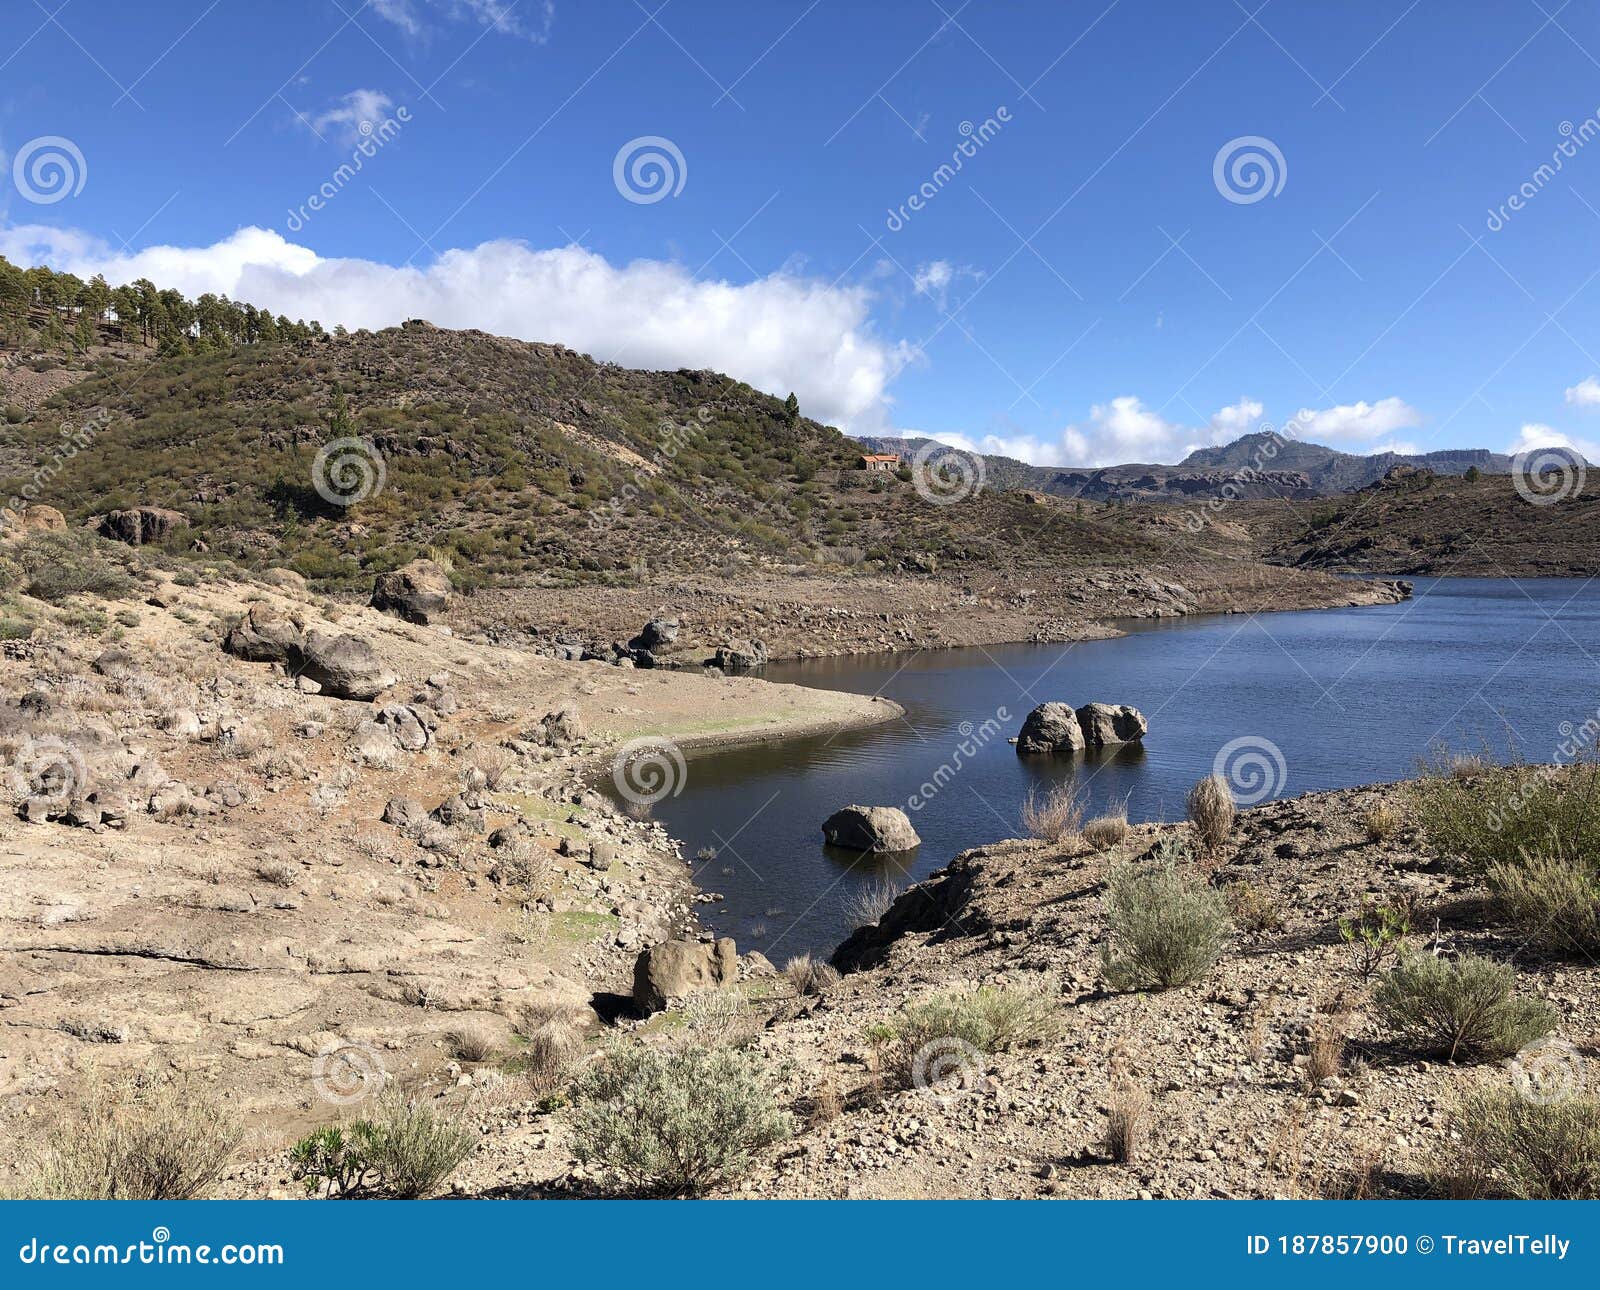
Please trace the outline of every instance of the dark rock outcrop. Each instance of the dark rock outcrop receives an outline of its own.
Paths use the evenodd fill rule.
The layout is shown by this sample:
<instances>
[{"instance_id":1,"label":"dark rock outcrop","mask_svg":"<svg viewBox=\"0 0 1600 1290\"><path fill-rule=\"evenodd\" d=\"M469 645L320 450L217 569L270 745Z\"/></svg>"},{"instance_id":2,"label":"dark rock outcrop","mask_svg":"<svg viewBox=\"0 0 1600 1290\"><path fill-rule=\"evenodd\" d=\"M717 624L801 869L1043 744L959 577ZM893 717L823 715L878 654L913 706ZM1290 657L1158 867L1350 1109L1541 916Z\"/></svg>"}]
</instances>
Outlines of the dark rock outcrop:
<instances>
[{"instance_id":1,"label":"dark rock outcrop","mask_svg":"<svg viewBox=\"0 0 1600 1290\"><path fill-rule=\"evenodd\" d=\"M373 608L395 615L411 622L425 625L435 621L445 613L451 600L452 590L448 575L443 568L431 560L416 559L396 570L379 575L375 580L370 603Z\"/></svg>"}]
</instances>

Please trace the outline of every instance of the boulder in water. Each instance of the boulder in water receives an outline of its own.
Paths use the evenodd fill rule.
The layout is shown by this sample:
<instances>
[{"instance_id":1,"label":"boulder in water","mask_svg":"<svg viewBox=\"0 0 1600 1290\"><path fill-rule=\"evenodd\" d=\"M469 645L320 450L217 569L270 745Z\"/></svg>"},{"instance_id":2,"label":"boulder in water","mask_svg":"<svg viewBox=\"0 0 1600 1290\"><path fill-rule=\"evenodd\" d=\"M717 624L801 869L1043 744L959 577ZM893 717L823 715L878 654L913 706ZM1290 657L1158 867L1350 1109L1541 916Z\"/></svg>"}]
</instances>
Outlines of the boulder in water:
<instances>
[{"instance_id":1,"label":"boulder in water","mask_svg":"<svg viewBox=\"0 0 1600 1290\"><path fill-rule=\"evenodd\" d=\"M1090 703L1078 709L1076 713L1085 745L1094 748L1139 742L1148 730L1148 723L1143 714L1131 706Z\"/></svg>"},{"instance_id":2,"label":"boulder in water","mask_svg":"<svg viewBox=\"0 0 1600 1290\"><path fill-rule=\"evenodd\" d=\"M900 852L913 850L920 845L921 840L904 811L894 807L873 807L849 805L831 815L821 828L827 842L832 845L860 852Z\"/></svg>"},{"instance_id":3,"label":"boulder in water","mask_svg":"<svg viewBox=\"0 0 1600 1290\"><path fill-rule=\"evenodd\" d=\"M1038 705L1026 717L1017 741L1018 754L1071 754L1084 750L1085 738L1077 714L1068 703L1053 701Z\"/></svg>"}]
</instances>

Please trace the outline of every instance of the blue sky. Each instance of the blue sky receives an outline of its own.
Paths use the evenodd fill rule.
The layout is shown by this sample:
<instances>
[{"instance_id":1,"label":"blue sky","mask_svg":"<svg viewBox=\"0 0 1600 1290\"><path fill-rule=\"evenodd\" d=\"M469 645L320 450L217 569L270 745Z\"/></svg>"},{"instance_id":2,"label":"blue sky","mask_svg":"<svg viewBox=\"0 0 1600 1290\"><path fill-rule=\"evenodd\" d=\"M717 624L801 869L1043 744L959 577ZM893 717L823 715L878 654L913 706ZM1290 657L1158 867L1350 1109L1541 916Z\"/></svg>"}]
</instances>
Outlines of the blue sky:
<instances>
[{"instance_id":1,"label":"blue sky","mask_svg":"<svg viewBox=\"0 0 1600 1290\"><path fill-rule=\"evenodd\" d=\"M1268 0L1090 0L1086 3L798 0L367 0L10 1L0 13L0 249L11 258L230 294L332 324L383 325L411 316L557 342L630 365L717 367L779 394L796 389L807 412L858 432L926 433L1058 464L1165 459L1267 422L1354 450L1600 441L1600 26L1594 7L1551 0ZM1227 167L1238 153L1261 156L1272 173L1261 190ZM967 140L959 171L937 174Z\"/></svg>"}]
</instances>

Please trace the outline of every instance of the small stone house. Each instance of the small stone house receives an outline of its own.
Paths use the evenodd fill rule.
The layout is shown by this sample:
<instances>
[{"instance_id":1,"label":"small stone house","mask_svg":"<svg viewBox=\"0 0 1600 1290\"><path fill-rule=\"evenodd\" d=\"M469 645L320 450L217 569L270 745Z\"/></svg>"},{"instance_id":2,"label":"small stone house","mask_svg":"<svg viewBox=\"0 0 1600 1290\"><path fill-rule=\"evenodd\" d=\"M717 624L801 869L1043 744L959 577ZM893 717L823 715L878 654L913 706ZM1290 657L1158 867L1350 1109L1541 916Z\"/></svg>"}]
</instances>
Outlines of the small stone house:
<instances>
[{"instance_id":1,"label":"small stone house","mask_svg":"<svg viewBox=\"0 0 1600 1290\"><path fill-rule=\"evenodd\" d=\"M900 460L899 454L893 453L884 454L864 454L860 459L861 467L870 472L886 472L893 473L899 468Z\"/></svg>"}]
</instances>

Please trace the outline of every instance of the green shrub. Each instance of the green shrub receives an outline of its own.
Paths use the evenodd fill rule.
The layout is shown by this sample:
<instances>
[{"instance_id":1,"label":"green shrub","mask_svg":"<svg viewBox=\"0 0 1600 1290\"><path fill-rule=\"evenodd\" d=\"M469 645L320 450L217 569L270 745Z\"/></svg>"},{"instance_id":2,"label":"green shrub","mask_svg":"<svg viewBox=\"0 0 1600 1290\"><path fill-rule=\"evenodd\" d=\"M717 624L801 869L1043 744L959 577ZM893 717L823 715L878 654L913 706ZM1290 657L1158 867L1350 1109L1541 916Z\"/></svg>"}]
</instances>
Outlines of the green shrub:
<instances>
[{"instance_id":1,"label":"green shrub","mask_svg":"<svg viewBox=\"0 0 1600 1290\"><path fill-rule=\"evenodd\" d=\"M1408 957L1381 980L1373 995L1380 1013L1391 1028L1419 1043L1426 1051L1448 1059L1488 1060L1509 1057L1552 1030L1557 1019L1553 1008L1543 1001L1513 995L1517 975L1511 965L1468 954L1453 961L1425 954Z\"/></svg>"},{"instance_id":2,"label":"green shrub","mask_svg":"<svg viewBox=\"0 0 1600 1290\"><path fill-rule=\"evenodd\" d=\"M943 993L906 1004L878 1036L888 1042L887 1065L904 1088L917 1084L919 1067L925 1067L930 1047L951 1041L982 1054L993 1054L1051 1040L1060 1034L1064 1023L1055 1002L1040 992L1022 987L1008 986L961 990Z\"/></svg>"},{"instance_id":3,"label":"green shrub","mask_svg":"<svg viewBox=\"0 0 1600 1290\"><path fill-rule=\"evenodd\" d=\"M1600 864L1586 855L1552 853L1522 857L1515 861L1497 861L1490 863L1485 876L1498 908L1533 941L1553 953L1591 957L1600 950Z\"/></svg>"},{"instance_id":4,"label":"green shrub","mask_svg":"<svg viewBox=\"0 0 1600 1290\"><path fill-rule=\"evenodd\" d=\"M327 1182L331 1191L341 1195L381 1194L399 1199L415 1199L432 1194L477 1146L478 1136L452 1113L423 1103L385 1101L372 1118L356 1120L347 1127L327 1127L299 1141L291 1151L291 1164L296 1177L304 1180L310 1192Z\"/></svg>"},{"instance_id":5,"label":"green shrub","mask_svg":"<svg viewBox=\"0 0 1600 1290\"><path fill-rule=\"evenodd\" d=\"M55 604L75 595L90 595L108 599L126 598L134 594L136 585L116 556L122 553L113 550L112 544L80 531L68 530L36 533L19 542L11 556L23 569L25 577L24 589L28 595Z\"/></svg>"},{"instance_id":6,"label":"green shrub","mask_svg":"<svg viewBox=\"0 0 1600 1290\"><path fill-rule=\"evenodd\" d=\"M664 1049L620 1043L606 1051L580 1081L573 1130L574 1149L581 1162L599 1164L615 1186L645 1195L695 1196L745 1173L757 1152L791 1134L791 1117L777 1105L768 1076L752 1057L735 1048L682 1045Z\"/></svg>"},{"instance_id":7,"label":"green shrub","mask_svg":"<svg viewBox=\"0 0 1600 1290\"><path fill-rule=\"evenodd\" d=\"M1600 1100L1579 1095L1554 1102L1532 1102L1511 1091L1484 1091L1466 1097L1451 1116L1451 1136L1432 1170L1437 1189L1451 1198L1471 1199L1500 1194L1515 1199L1562 1200L1600 1200Z\"/></svg>"},{"instance_id":8,"label":"green shrub","mask_svg":"<svg viewBox=\"0 0 1600 1290\"><path fill-rule=\"evenodd\" d=\"M157 1084L138 1081L98 1087L51 1134L43 1152L25 1166L21 1195L41 1199L137 1200L182 1200L202 1197L216 1184L243 1137L237 1121L211 1094L181 1083Z\"/></svg>"},{"instance_id":9,"label":"green shrub","mask_svg":"<svg viewBox=\"0 0 1600 1290\"><path fill-rule=\"evenodd\" d=\"M1425 768L1425 774L1406 789L1412 816L1420 824L1430 843L1443 854L1461 859L1475 876L1483 876L1492 863L1518 863L1533 855L1600 855L1600 762L1589 760L1561 768L1519 765L1491 768L1478 759L1440 759Z\"/></svg>"},{"instance_id":10,"label":"green shrub","mask_svg":"<svg viewBox=\"0 0 1600 1290\"><path fill-rule=\"evenodd\" d=\"M1103 971L1114 989L1130 990L1148 987L1162 989L1190 984L1208 972L1225 951L1232 930L1223 896L1205 883L1183 861L1181 848L1165 847L1140 861L1118 865L1112 871L1105 902L1111 941L1102 954Z\"/></svg>"},{"instance_id":11,"label":"green shrub","mask_svg":"<svg viewBox=\"0 0 1600 1290\"><path fill-rule=\"evenodd\" d=\"M1355 915L1339 918L1338 925L1341 939L1351 947L1354 968L1363 981L1368 979L1388 962L1397 958L1411 929L1408 915L1397 907L1364 899Z\"/></svg>"}]
</instances>

